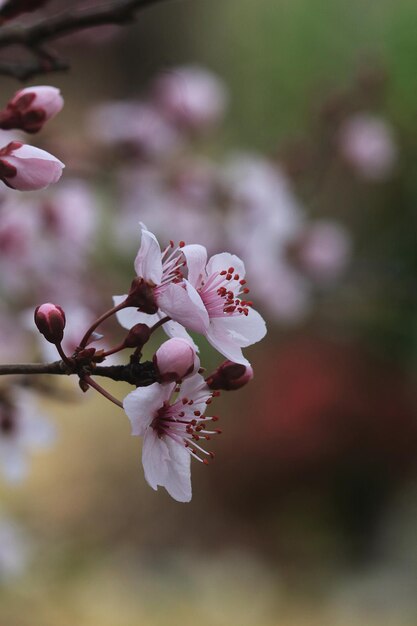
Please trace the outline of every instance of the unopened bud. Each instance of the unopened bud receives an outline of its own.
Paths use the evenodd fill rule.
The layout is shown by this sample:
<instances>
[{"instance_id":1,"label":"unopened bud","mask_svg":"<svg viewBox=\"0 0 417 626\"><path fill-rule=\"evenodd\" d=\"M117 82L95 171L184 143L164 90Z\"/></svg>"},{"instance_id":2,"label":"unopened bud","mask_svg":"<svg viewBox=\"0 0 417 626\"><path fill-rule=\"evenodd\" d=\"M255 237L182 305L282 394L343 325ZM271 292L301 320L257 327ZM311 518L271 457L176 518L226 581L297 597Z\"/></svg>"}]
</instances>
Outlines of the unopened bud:
<instances>
[{"instance_id":1,"label":"unopened bud","mask_svg":"<svg viewBox=\"0 0 417 626\"><path fill-rule=\"evenodd\" d=\"M253 371L250 365L246 366L242 364L239 364L226 360L206 379L207 386L213 390L236 390L246 385L253 377Z\"/></svg>"},{"instance_id":2,"label":"unopened bud","mask_svg":"<svg viewBox=\"0 0 417 626\"><path fill-rule=\"evenodd\" d=\"M37 327L41 334L50 342L54 344L61 343L63 337L66 320L64 311L60 306L50 303L46 303L36 307L34 314L34 320Z\"/></svg>"},{"instance_id":3,"label":"unopened bud","mask_svg":"<svg viewBox=\"0 0 417 626\"><path fill-rule=\"evenodd\" d=\"M149 314L154 314L158 311L158 306L155 300L153 285L151 285L142 278L137 277L131 282L131 287L125 302L127 306L139 308L143 312Z\"/></svg>"},{"instance_id":4,"label":"unopened bud","mask_svg":"<svg viewBox=\"0 0 417 626\"><path fill-rule=\"evenodd\" d=\"M187 340L180 338L172 338L162 344L155 354L153 358L154 365L158 375L160 382L172 382L181 380L198 369L200 363L194 348Z\"/></svg>"},{"instance_id":5,"label":"unopened bud","mask_svg":"<svg viewBox=\"0 0 417 626\"><path fill-rule=\"evenodd\" d=\"M54 116L62 109L64 102L59 90L51 86L35 86L19 90L8 103L6 109L0 112L0 128L7 130L10 129L21 129L29 133L34 133L39 131L46 122Z\"/></svg>"},{"instance_id":6,"label":"unopened bud","mask_svg":"<svg viewBox=\"0 0 417 626\"><path fill-rule=\"evenodd\" d=\"M128 348L142 348L149 339L151 332L150 327L143 323L139 323L132 327L129 332L124 341L124 346Z\"/></svg>"}]
</instances>

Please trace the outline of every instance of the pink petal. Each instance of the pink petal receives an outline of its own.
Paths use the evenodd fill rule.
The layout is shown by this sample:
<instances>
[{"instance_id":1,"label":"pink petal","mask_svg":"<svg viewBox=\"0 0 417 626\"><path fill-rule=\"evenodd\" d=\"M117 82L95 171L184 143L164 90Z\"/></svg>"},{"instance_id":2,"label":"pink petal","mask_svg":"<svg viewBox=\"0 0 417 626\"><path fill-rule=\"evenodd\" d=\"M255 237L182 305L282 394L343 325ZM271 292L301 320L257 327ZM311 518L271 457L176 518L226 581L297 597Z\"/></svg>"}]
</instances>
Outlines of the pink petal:
<instances>
[{"instance_id":1,"label":"pink petal","mask_svg":"<svg viewBox=\"0 0 417 626\"><path fill-rule=\"evenodd\" d=\"M206 270L208 275L226 270L230 267L234 267L234 273L239 274L240 278L244 278L245 274L245 267L243 262L240 258L235 255L229 253L223 252L225 253L220 253L213 256L208 261Z\"/></svg>"},{"instance_id":2,"label":"pink petal","mask_svg":"<svg viewBox=\"0 0 417 626\"><path fill-rule=\"evenodd\" d=\"M248 315L240 315L226 316L215 321L224 326L224 328L229 332L230 337L241 347L247 347L261 340L266 335L266 324L262 317L256 310L249 308Z\"/></svg>"},{"instance_id":3,"label":"pink petal","mask_svg":"<svg viewBox=\"0 0 417 626\"><path fill-rule=\"evenodd\" d=\"M234 340L229 331L222 322L223 322L224 318L216 318L211 321L210 327L206 334L206 337L210 344L224 356L228 359L236 363L246 365L246 366L250 365L248 360L243 355L240 347L236 341Z\"/></svg>"},{"instance_id":4,"label":"pink petal","mask_svg":"<svg viewBox=\"0 0 417 626\"><path fill-rule=\"evenodd\" d=\"M146 387L140 387L128 394L123 401L123 407L132 425L132 430L131 434L135 436L143 436L150 425L157 411L171 395L175 385L171 384L167 385L162 385L155 383Z\"/></svg>"},{"instance_id":5,"label":"pink petal","mask_svg":"<svg viewBox=\"0 0 417 626\"><path fill-rule=\"evenodd\" d=\"M182 251L187 261L188 275L188 282L195 287L199 287L203 278L205 277L205 268L207 261L207 251L205 247L201 245L196 244L192 245L187 245L182 248Z\"/></svg>"},{"instance_id":6,"label":"pink petal","mask_svg":"<svg viewBox=\"0 0 417 626\"><path fill-rule=\"evenodd\" d=\"M164 486L168 476L168 462L170 457L167 445L164 438L159 438L155 430L148 428L145 433L142 450L142 462L144 470L145 478L150 486L155 490L157 490L158 485Z\"/></svg>"},{"instance_id":7,"label":"pink petal","mask_svg":"<svg viewBox=\"0 0 417 626\"><path fill-rule=\"evenodd\" d=\"M160 284L162 277L162 269L161 250L158 242L155 236L142 225L142 229L141 244L134 263L135 270L138 276L144 278L146 281L154 283L156 285Z\"/></svg>"},{"instance_id":8,"label":"pink petal","mask_svg":"<svg viewBox=\"0 0 417 626\"><path fill-rule=\"evenodd\" d=\"M190 463L191 459L190 455L187 451L184 446L178 444L168 437L164 439L169 453L168 472L165 478L163 485L171 496L176 500L180 502L189 502L192 496Z\"/></svg>"},{"instance_id":9,"label":"pink petal","mask_svg":"<svg viewBox=\"0 0 417 626\"><path fill-rule=\"evenodd\" d=\"M197 291L185 280L182 285L172 283L168 284L158 295L157 302L163 312L177 322L195 332L204 333L208 327L209 321L208 315L205 307Z\"/></svg>"},{"instance_id":10,"label":"pink petal","mask_svg":"<svg viewBox=\"0 0 417 626\"><path fill-rule=\"evenodd\" d=\"M152 315L140 312L135 307L128 307L117 312L116 316L119 323L122 327L130 330L135 324L142 323L152 326L162 317L159 313ZM114 305L116 306L125 300L127 296L125 294L120 296L113 296Z\"/></svg>"}]
</instances>

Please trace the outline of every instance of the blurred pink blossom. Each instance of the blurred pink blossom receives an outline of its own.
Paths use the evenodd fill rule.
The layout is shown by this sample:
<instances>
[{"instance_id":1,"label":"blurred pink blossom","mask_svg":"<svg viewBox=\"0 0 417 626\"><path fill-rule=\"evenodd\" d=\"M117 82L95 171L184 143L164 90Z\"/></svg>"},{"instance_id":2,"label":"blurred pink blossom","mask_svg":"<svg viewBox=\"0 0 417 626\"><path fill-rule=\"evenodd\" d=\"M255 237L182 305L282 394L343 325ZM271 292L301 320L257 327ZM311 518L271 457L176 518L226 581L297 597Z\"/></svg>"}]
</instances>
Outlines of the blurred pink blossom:
<instances>
[{"instance_id":1,"label":"blurred pink blossom","mask_svg":"<svg viewBox=\"0 0 417 626\"><path fill-rule=\"evenodd\" d=\"M44 123L53 117L62 109L64 102L59 90L51 86L33 86L18 91L8 103L6 108L0 112L0 124L1 128L6 129L18 128L30 133L38 132L42 127Z\"/></svg>"},{"instance_id":2,"label":"blurred pink blossom","mask_svg":"<svg viewBox=\"0 0 417 626\"><path fill-rule=\"evenodd\" d=\"M347 230L340 224L334 221L326 220L318 220L308 225L301 236L298 253L302 267L308 274L312 278L319 281L331 281L339 277L348 264L351 254L351 239Z\"/></svg>"},{"instance_id":3,"label":"blurred pink blossom","mask_svg":"<svg viewBox=\"0 0 417 626\"><path fill-rule=\"evenodd\" d=\"M340 152L349 164L364 178L372 180L382 180L391 174L398 157L398 151L393 131L387 122L381 118L365 113L359 113L346 121L340 130L339 141Z\"/></svg>"},{"instance_id":4,"label":"blurred pink blossom","mask_svg":"<svg viewBox=\"0 0 417 626\"><path fill-rule=\"evenodd\" d=\"M157 78L154 87L154 99L166 116L180 126L195 131L205 130L211 127L222 119L228 102L228 95L225 87L218 77L202 67L196 66L185 66L183 67L175 68Z\"/></svg>"}]
</instances>

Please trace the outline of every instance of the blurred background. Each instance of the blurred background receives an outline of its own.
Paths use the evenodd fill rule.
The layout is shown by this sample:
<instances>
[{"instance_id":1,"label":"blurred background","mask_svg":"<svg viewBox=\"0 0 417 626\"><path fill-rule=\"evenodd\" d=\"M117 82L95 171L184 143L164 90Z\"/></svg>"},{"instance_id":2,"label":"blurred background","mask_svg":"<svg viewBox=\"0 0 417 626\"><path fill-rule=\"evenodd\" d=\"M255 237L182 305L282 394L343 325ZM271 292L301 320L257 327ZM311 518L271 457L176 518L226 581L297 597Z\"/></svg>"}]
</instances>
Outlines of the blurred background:
<instances>
[{"instance_id":1,"label":"blurred background","mask_svg":"<svg viewBox=\"0 0 417 626\"><path fill-rule=\"evenodd\" d=\"M111 295L125 293L133 276L141 220L164 242L204 243L212 254L228 250L244 258L253 302L268 322L268 337L246 351L256 374L249 386L216 400L224 434L216 442L216 461L208 467L193 464L193 501L185 505L173 501L162 488L155 494L143 480L139 440L131 437L127 417L91 390L84 398L72 380L0 381L0 469L2 473L0 520L0 623L9 626L120 626L189 625L214 626L414 626L417 622L417 288L417 137L416 112L417 4L410 0L316 0L179 0L160 4L140 14L134 26L97 29L58 41L53 46L72 62L72 71L30 81L59 87L65 99L64 111L30 142L49 150L67 164L62 181L45 191L27 195L2 189L0 209L0 355L3 363L56 358L32 331L32 310L42 301L58 302L68 312L67 351L76 344L89 322L111 305ZM38 421L40 437L25 441L18 459L9 457L7 416L18 411ZM202 360L209 371L222 360L207 344L201 344ZM111 322L104 327L106 345L113 345L124 333ZM11 79L1 79L4 104L20 86ZM108 388L121 399L131 388L113 383ZM66 3L51 0L45 11L56 12Z\"/></svg>"}]
</instances>

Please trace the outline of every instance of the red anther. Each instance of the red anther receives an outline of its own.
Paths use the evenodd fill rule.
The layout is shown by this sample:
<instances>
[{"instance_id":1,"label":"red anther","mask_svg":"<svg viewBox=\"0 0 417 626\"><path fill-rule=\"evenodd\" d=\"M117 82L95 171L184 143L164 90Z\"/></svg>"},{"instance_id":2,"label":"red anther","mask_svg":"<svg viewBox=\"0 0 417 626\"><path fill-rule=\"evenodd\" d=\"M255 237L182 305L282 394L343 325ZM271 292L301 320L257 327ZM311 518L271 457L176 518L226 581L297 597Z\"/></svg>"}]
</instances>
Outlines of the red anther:
<instances>
[{"instance_id":1,"label":"red anther","mask_svg":"<svg viewBox=\"0 0 417 626\"><path fill-rule=\"evenodd\" d=\"M227 273L226 278L226 280L231 280L232 276L232 275L231 273Z\"/></svg>"},{"instance_id":2,"label":"red anther","mask_svg":"<svg viewBox=\"0 0 417 626\"><path fill-rule=\"evenodd\" d=\"M226 270L224 270L220 272L220 275L223 276L227 274Z\"/></svg>"},{"instance_id":3,"label":"red anther","mask_svg":"<svg viewBox=\"0 0 417 626\"><path fill-rule=\"evenodd\" d=\"M248 294L250 291L250 289L248 288L244 288L243 291L243 293Z\"/></svg>"},{"instance_id":4,"label":"red anther","mask_svg":"<svg viewBox=\"0 0 417 626\"><path fill-rule=\"evenodd\" d=\"M233 278L235 279L233 280L239 280L239 274L235 274Z\"/></svg>"},{"instance_id":5,"label":"red anther","mask_svg":"<svg viewBox=\"0 0 417 626\"><path fill-rule=\"evenodd\" d=\"M185 246L185 242L184 241L180 241L179 243L179 247L182 248Z\"/></svg>"},{"instance_id":6,"label":"red anther","mask_svg":"<svg viewBox=\"0 0 417 626\"><path fill-rule=\"evenodd\" d=\"M200 436L195 434L193 434L192 437L193 440L198 441L200 440Z\"/></svg>"},{"instance_id":7,"label":"red anther","mask_svg":"<svg viewBox=\"0 0 417 626\"><path fill-rule=\"evenodd\" d=\"M194 413L195 416L201 416L201 412L199 410L195 410Z\"/></svg>"},{"instance_id":8,"label":"red anther","mask_svg":"<svg viewBox=\"0 0 417 626\"><path fill-rule=\"evenodd\" d=\"M243 312L245 316L248 316L248 309L244 309Z\"/></svg>"},{"instance_id":9,"label":"red anther","mask_svg":"<svg viewBox=\"0 0 417 626\"><path fill-rule=\"evenodd\" d=\"M191 420L190 424L194 426L198 425L197 424L197 422L194 418L193 420Z\"/></svg>"},{"instance_id":10,"label":"red anther","mask_svg":"<svg viewBox=\"0 0 417 626\"><path fill-rule=\"evenodd\" d=\"M188 403L188 399L186 398L182 398L182 404L185 405Z\"/></svg>"},{"instance_id":11,"label":"red anther","mask_svg":"<svg viewBox=\"0 0 417 626\"><path fill-rule=\"evenodd\" d=\"M247 281L243 279L242 279L238 282L240 282L240 286L241 284L242 286L245 285Z\"/></svg>"},{"instance_id":12,"label":"red anther","mask_svg":"<svg viewBox=\"0 0 417 626\"><path fill-rule=\"evenodd\" d=\"M197 454L197 449L196 448L192 448L192 450L193 454Z\"/></svg>"},{"instance_id":13,"label":"red anther","mask_svg":"<svg viewBox=\"0 0 417 626\"><path fill-rule=\"evenodd\" d=\"M211 459L214 459L215 457L215 453L214 453L210 451L208 453Z\"/></svg>"},{"instance_id":14,"label":"red anther","mask_svg":"<svg viewBox=\"0 0 417 626\"><path fill-rule=\"evenodd\" d=\"M190 405L190 406L194 404L194 402L192 399L188 401L188 405Z\"/></svg>"},{"instance_id":15,"label":"red anther","mask_svg":"<svg viewBox=\"0 0 417 626\"><path fill-rule=\"evenodd\" d=\"M208 405L212 403L212 399L210 398L206 400L205 403L207 405Z\"/></svg>"},{"instance_id":16,"label":"red anther","mask_svg":"<svg viewBox=\"0 0 417 626\"><path fill-rule=\"evenodd\" d=\"M234 267L230 267L229 266L228 273L233 274L234 271Z\"/></svg>"},{"instance_id":17,"label":"red anther","mask_svg":"<svg viewBox=\"0 0 417 626\"><path fill-rule=\"evenodd\" d=\"M211 440L211 437L209 435L205 435L204 438L204 439L208 441L209 440Z\"/></svg>"},{"instance_id":18,"label":"red anther","mask_svg":"<svg viewBox=\"0 0 417 626\"><path fill-rule=\"evenodd\" d=\"M211 419L213 422L219 421L220 418L217 416L212 416Z\"/></svg>"},{"instance_id":19,"label":"red anther","mask_svg":"<svg viewBox=\"0 0 417 626\"><path fill-rule=\"evenodd\" d=\"M205 465L209 465L209 461L207 459L203 459L203 464Z\"/></svg>"},{"instance_id":20,"label":"red anther","mask_svg":"<svg viewBox=\"0 0 417 626\"><path fill-rule=\"evenodd\" d=\"M222 430L220 429L215 429L215 432L218 434L222 434Z\"/></svg>"},{"instance_id":21,"label":"red anther","mask_svg":"<svg viewBox=\"0 0 417 626\"><path fill-rule=\"evenodd\" d=\"M181 418L185 416L185 414L182 410L178 415L180 416L178 417L182 417Z\"/></svg>"},{"instance_id":22,"label":"red anther","mask_svg":"<svg viewBox=\"0 0 417 626\"><path fill-rule=\"evenodd\" d=\"M212 397L219 397L221 394L222 393L218 390L214 390L213 392L212 390Z\"/></svg>"},{"instance_id":23,"label":"red anther","mask_svg":"<svg viewBox=\"0 0 417 626\"><path fill-rule=\"evenodd\" d=\"M169 243L171 248L175 247L174 246L174 241L172 240L171 239Z\"/></svg>"}]
</instances>

